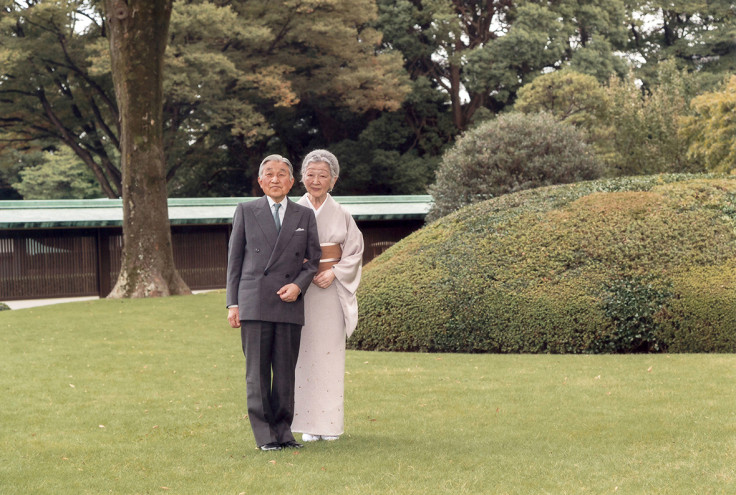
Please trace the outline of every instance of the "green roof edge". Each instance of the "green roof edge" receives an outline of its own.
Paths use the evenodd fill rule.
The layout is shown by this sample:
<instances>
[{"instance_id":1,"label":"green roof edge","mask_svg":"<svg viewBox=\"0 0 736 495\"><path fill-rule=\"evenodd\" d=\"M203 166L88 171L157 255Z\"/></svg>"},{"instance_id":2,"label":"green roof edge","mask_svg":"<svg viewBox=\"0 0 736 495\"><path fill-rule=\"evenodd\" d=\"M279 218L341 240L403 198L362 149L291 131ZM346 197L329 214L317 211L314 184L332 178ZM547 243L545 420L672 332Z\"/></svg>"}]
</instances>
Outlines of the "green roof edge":
<instances>
[{"instance_id":1,"label":"green roof edge","mask_svg":"<svg viewBox=\"0 0 736 495\"><path fill-rule=\"evenodd\" d=\"M122 225L122 220L109 218L68 220L61 218L57 219L21 220L17 222L3 221L2 217L12 211L33 210L78 210L107 208L122 209L122 199L95 199L51 200L0 200L0 229L7 230L24 229L118 227ZM423 220L432 201L431 195L398 195L394 196L334 196L335 200L346 206L395 205L389 213L371 212L352 213L355 219L361 221L400 220ZM234 206L241 202L256 200L258 197L221 197L217 198L168 198L168 207L221 207ZM231 223L232 217L211 216L197 217L193 214L192 218L170 218L171 225L206 225ZM427 205L422 211L407 211L402 213L400 205L412 205ZM294 201L300 197L289 196Z\"/></svg>"}]
</instances>

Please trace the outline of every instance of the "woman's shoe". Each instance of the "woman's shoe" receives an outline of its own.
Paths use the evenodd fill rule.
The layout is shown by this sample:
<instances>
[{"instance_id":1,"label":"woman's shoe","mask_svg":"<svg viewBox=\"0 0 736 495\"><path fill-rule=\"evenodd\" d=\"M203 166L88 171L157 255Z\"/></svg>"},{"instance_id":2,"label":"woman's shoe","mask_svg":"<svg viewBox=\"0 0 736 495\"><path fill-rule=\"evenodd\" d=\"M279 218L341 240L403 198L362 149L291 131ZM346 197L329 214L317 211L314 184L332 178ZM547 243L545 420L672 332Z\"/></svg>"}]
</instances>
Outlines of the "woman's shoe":
<instances>
[{"instance_id":1,"label":"woman's shoe","mask_svg":"<svg viewBox=\"0 0 736 495\"><path fill-rule=\"evenodd\" d=\"M321 436L321 439L327 441L335 441L339 439L339 436L323 436L325 435Z\"/></svg>"},{"instance_id":2,"label":"woman's shoe","mask_svg":"<svg viewBox=\"0 0 736 495\"><path fill-rule=\"evenodd\" d=\"M318 435L313 435L305 433L303 433L302 436L302 441L305 442L311 442L320 440L321 437Z\"/></svg>"}]
</instances>

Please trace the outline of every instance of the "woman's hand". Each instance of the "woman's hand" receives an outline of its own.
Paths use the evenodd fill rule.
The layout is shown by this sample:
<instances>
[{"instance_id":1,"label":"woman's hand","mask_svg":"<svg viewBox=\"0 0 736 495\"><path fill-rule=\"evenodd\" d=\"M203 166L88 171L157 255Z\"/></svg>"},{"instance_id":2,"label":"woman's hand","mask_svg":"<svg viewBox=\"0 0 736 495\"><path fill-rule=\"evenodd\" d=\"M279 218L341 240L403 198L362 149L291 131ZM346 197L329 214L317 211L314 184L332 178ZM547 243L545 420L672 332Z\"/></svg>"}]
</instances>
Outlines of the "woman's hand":
<instances>
[{"instance_id":1,"label":"woman's hand","mask_svg":"<svg viewBox=\"0 0 736 495\"><path fill-rule=\"evenodd\" d=\"M316 275L313 280L313 283L319 287L325 289L329 287L332 283L335 278L335 274L332 269L328 269Z\"/></svg>"}]
</instances>

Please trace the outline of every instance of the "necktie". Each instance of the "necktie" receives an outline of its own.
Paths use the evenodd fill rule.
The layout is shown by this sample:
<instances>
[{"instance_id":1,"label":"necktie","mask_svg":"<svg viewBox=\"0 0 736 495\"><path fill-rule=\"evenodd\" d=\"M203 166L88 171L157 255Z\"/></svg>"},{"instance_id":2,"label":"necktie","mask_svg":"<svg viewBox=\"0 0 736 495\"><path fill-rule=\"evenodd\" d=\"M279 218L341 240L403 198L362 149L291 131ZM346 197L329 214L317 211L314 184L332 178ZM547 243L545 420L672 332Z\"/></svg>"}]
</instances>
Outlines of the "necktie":
<instances>
[{"instance_id":1,"label":"necktie","mask_svg":"<svg viewBox=\"0 0 736 495\"><path fill-rule=\"evenodd\" d=\"M281 227L281 223L279 213L279 209L282 205L278 203L274 203L274 212L273 214L277 232L280 232Z\"/></svg>"}]
</instances>

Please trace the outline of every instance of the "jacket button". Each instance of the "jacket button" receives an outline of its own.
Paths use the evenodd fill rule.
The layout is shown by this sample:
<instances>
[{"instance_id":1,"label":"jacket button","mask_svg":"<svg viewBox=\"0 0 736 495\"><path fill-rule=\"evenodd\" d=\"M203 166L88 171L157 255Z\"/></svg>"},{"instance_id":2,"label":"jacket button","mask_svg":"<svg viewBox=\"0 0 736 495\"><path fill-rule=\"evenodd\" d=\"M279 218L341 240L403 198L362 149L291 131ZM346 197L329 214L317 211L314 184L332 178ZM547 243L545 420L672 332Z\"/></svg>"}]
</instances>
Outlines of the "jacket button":
<instances>
[{"instance_id":1,"label":"jacket button","mask_svg":"<svg viewBox=\"0 0 736 495\"><path fill-rule=\"evenodd\" d=\"M268 271L265 271L264 274L264 276L268 276Z\"/></svg>"},{"instance_id":2,"label":"jacket button","mask_svg":"<svg viewBox=\"0 0 736 495\"><path fill-rule=\"evenodd\" d=\"M286 274L284 277L288 279L290 276L289 274Z\"/></svg>"},{"instance_id":3,"label":"jacket button","mask_svg":"<svg viewBox=\"0 0 736 495\"><path fill-rule=\"evenodd\" d=\"M255 249L256 253L260 253L260 249L258 248Z\"/></svg>"}]
</instances>

